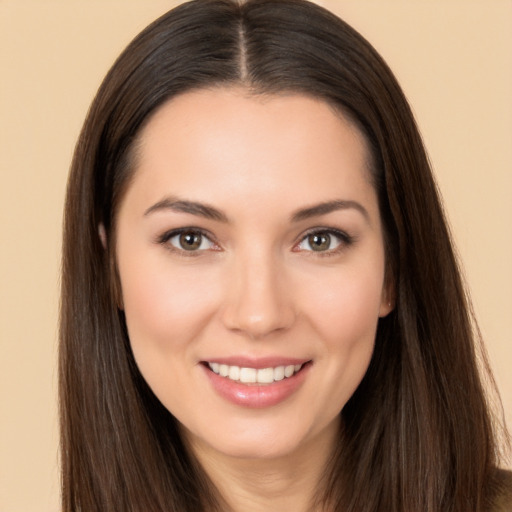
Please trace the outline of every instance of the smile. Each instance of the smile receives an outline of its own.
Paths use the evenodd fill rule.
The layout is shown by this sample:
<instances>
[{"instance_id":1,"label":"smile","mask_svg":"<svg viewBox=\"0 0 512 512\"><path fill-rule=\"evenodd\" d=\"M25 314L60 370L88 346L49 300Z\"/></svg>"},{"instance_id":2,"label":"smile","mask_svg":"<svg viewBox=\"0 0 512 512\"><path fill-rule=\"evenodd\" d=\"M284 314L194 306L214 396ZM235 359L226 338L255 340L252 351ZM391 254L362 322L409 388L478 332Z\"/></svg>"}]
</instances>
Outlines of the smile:
<instances>
[{"instance_id":1,"label":"smile","mask_svg":"<svg viewBox=\"0 0 512 512\"><path fill-rule=\"evenodd\" d=\"M208 366L212 372L228 379L245 384L271 384L282 380L291 377L301 370L303 364L280 366L256 369L257 368L243 367L212 362L208 362Z\"/></svg>"},{"instance_id":2,"label":"smile","mask_svg":"<svg viewBox=\"0 0 512 512\"><path fill-rule=\"evenodd\" d=\"M224 399L238 406L254 408L262 408L274 406L286 400L297 392L306 380L313 364L312 360L282 357L250 358L236 356L224 358L220 360L203 360L201 365L210 384L215 392Z\"/></svg>"}]
</instances>

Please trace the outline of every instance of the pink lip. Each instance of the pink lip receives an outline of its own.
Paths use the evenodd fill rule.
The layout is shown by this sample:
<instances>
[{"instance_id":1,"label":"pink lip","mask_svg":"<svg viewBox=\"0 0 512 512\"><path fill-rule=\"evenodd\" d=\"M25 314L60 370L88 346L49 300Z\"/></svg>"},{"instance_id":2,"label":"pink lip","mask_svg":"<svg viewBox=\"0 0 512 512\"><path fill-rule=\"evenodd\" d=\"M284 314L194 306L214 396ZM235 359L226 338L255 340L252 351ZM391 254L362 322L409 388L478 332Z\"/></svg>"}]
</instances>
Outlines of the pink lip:
<instances>
[{"instance_id":1,"label":"pink lip","mask_svg":"<svg viewBox=\"0 0 512 512\"><path fill-rule=\"evenodd\" d=\"M253 408L262 408L274 406L282 402L288 398L298 390L305 380L312 364L305 364L302 369L291 377L269 384L264 385L254 384L244 384L219 375L210 370L207 365L201 365L214 390L223 398L236 405ZM228 359L223 359L209 361L224 364L229 364L243 367L264 368L290 364L301 364L305 362L304 360L297 360L289 359L287 363L283 363L284 359L279 359L278 365L273 363L269 364L269 360L263 360L253 361L251 365L247 360L241 365L241 358L236 358L236 363L227 363ZM257 366L253 366L256 362Z\"/></svg>"}]
</instances>

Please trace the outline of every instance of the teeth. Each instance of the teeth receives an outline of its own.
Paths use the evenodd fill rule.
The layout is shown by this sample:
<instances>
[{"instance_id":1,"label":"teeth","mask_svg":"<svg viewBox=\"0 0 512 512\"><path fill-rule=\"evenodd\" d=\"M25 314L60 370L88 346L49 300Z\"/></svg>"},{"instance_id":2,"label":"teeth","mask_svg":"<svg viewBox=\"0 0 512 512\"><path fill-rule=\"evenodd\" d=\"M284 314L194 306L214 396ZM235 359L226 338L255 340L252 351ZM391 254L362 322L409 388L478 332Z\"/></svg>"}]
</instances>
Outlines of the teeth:
<instances>
[{"instance_id":1,"label":"teeth","mask_svg":"<svg viewBox=\"0 0 512 512\"><path fill-rule=\"evenodd\" d=\"M257 383L260 384L269 384L276 381L280 381L284 379L292 376L302 368L302 364L273 367L258 369L245 367L231 366L225 364L213 363L208 363L210 369L215 373L223 377L229 378L231 380L249 384Z\"/></svg>"},{"instance_id":2,"label":"teeth","mask_svg":"<svg viewBox=\"0 0 512 512\"><path fill-rule=\"evenodd\" d=\"M267 368L263 369L258 369L256 379L258 383L272 383L274 380L274 372L273 368Z\"/></svg>"},{"instance_id":3,"label":"teeth","mask_svg":"<svg viewBox=\"0 0 512 512\"><path fill-rule=\"evenodd\" d=\"M286 378L290 377L294 374L295 370L294 366L292 365L290 365L285 367L284 372Z\"/></svg>"},{"instance_id":4,"label":"teeth","mask_svg":"<svg viewBox=\"0 0 512 512\"><path fill-rule=\"evenodd\" d=\"M228 375L229 379L234 380L236 380L235 381L240 379L240 368L236 366L231 366L230 368L229 366L229 371Z\"/></svg>"},{"instance_id":5,"label":"teeth","mask_svg":"<svg viewBox=\"0 0 512 512\"><path fill-rule=\"evenodd\" d=\"M285 367L283 366L279 366L274 369L274 380L277 381L283 380L285 376Z\"/></svg>"}]
</instances>

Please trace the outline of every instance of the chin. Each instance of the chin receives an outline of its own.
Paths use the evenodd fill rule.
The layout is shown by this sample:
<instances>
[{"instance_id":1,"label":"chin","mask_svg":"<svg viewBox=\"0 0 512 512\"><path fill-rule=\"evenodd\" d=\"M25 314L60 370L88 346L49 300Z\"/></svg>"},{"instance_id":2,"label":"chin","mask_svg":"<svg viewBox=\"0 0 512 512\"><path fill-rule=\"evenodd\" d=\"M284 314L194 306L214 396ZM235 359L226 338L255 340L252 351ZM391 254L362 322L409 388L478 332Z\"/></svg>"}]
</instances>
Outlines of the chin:
<instances>
[{"instance_id":1,"label":"chin","mask_svg":"<svg viewBox=\"0 0 512 512\"><path fill-rule=\"evenodd\" d=\"M217 454L232 458L252 460L269 460L290 457L297 453L303 453L309 449L317 450L319 439L325 440L327 435L330 439L329 444L333 443L338 430L339 418L337 417L326 426L302 424L298 421L276 421L277 417L269 422L249 420L244 422L232 423L231 428L225 425L215 429L203 430L204 436L199 431L194 433L184 428L184 433L190 444L193 451L197 453L207 450L213 455Z\"/></svg>"}]
</instances>

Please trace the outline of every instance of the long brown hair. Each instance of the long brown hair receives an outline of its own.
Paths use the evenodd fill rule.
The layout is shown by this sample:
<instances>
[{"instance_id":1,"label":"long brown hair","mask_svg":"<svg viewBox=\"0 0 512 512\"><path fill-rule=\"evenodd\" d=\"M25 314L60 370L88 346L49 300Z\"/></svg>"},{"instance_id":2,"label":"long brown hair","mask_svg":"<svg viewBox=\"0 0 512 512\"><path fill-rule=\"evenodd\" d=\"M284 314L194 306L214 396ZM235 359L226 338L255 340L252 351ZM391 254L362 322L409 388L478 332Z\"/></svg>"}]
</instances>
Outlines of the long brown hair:
<instances>
[{"instance_id":1,"label":"long brown hair","mask_svg":"<svg viewBox=\"0 0 512 512\"><path fill-rule=\"evenodd\" d=\"M78 141L70 173L65 210L60 343L60 392L63 511L147 512L217 510L220 499L180 437L177 422L150 391L134 362L118 297L115 257L115 223L117 208L133 172L132 156L140 129L159 106L172 97L195 88L241 85L254 93L298 92L325 100L348 116L365 136L372 155L371 169L384 226L389 273L395 284L395 311L380 320L372 362L361 384L342 412L343 426L338 447L324 476L325 488L319 490L318 504L326 509L359 512L382 511L461 512L483 510L497 452L493 424L477 364L478 341L432 173L411 110L391 71L370 44L348 25L324 9L302 0L195 0L171 10L144 30L117 59L97 93ZM104 248L97 231L103 225L107 242Z\"/></svg>"}]
</instances>

